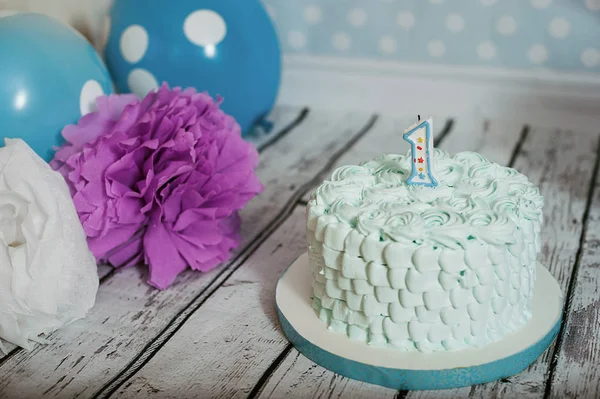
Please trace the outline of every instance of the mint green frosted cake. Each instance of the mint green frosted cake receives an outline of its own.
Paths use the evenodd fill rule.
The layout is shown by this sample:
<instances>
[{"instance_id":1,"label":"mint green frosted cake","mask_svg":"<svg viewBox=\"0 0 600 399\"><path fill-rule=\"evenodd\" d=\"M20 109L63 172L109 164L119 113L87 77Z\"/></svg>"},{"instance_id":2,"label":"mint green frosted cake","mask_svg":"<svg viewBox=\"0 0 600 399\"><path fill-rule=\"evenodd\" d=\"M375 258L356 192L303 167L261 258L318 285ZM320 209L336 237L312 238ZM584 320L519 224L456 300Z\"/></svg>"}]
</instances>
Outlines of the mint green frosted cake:
<instances>
[{"instance_id":1,"label":"mint green frosted cake","mask_svg":"<svg viewBox=\"0 0 600 399\"><path fill-rule=\"evenodd\" d=\"M307 233L310 267L313 273L313 306L319 318L333 331L375 346L422 352L446 351L485 346L524 326L530 318L537 255L541 247L540 239L543 199L537 187L516 170L492 163L477 153L464 152L452 157L437 148L433 154L440 186L434 188L406 185L411 169L410 156L386 155L360 165L340 167L314 192L307 209Z\"/></svg>"}]
</instances>

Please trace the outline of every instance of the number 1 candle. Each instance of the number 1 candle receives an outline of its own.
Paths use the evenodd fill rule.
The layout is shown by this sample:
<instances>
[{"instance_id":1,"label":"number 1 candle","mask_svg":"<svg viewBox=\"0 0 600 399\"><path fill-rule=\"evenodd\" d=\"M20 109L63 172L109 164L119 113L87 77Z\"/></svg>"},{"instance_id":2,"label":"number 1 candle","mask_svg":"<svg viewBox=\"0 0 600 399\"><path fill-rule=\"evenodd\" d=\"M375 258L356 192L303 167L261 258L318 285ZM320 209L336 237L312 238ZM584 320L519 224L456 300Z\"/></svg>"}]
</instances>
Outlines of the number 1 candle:
<instances>
[{"instance_id":1,"label":"number 1 candle","mask_svg":"<svg viewBox=\"0 0 600 399\"><path fill-rule=\"evenodd\" d=\"M419 116L419 121L404 131L403 139L411 144L412 166L412 172L406 183L410 185L420 185L430 187L434 187L438 186L438 182L435 176L435 171L433 163L433 144L432 127L433 123L431 118L421 121Z\"/></svg>"}]
</instances>

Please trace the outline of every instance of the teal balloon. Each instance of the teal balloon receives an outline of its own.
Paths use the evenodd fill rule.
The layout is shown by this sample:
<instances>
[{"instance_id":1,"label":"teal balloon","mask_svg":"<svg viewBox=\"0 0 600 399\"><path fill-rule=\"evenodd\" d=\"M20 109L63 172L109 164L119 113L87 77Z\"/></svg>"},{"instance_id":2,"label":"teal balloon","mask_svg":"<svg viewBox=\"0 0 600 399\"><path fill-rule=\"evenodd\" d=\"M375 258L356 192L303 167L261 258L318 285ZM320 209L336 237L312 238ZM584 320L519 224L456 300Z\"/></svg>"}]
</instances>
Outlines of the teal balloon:
<instances>
[{"instance_id":1,"label":"teal balloon","mask_svg":"<svg viewBox=\"0 0 600 399\"><path fill-rule=\"evenodd\" d=\"M0 17L0 137L2 146L5 138L21 138L39 155L46 161L51 160L54 154L53 147L62 144L61 130L68 124L76 123L81 116L94 108L95 98L103 93L113 93L113 87L109 74L99 55L85 38L72 28L54 19L40 14L28 13L19 13Z\"/></svg>"},{"instance_id":2,"label":"teal balloon","mask_svg":"<svg viewBox=\"0 0 600 399\"><path fill-rule=\"evenodd\" d=\"M163 0L116 0L111 11L111 28L105 52L105 58L118 91L135 93L141 97L164 82L173 87L193 87L210 95L223 97L222 110L236 118L244 133L249 132L254 125L262 123L273 106L277 96L281 74L281 53L275 29L267 13L258 0L180 0L167 2Z\"/></svg>"}]
</instances>

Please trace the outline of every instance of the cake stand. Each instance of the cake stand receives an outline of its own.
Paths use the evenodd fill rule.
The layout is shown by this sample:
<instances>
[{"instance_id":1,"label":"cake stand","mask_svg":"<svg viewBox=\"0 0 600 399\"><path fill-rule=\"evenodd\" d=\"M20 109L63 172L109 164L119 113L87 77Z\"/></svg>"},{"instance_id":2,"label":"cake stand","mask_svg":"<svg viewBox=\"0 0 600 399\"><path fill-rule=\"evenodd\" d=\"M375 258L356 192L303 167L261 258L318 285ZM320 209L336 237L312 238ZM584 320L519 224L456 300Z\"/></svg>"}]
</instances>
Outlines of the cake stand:
<instances>
[{"instance_id":1,"label":"cake stand","mask_svg":"<svg viewBox=\"0 0 600 399\"><path fill-rule=\"evenodd\" d=\"M419 352L406 352L370 346L362 342L352 340L342 334L330 331L311 308L312 280L307 254L303 254L282 275L276 288L276 306L283 332L298 351L318 365L349 378L398 390L419 390L456 388L493 381L519 373L529 366L545 351L555 338L560 328L562 311L562 294L558 283L546 268L538 263L532 308L533 317L520 331L508 335L500 341L479 349L468 349L452 352L437 352L424 354Z\"/></svg>"}]
</instances>

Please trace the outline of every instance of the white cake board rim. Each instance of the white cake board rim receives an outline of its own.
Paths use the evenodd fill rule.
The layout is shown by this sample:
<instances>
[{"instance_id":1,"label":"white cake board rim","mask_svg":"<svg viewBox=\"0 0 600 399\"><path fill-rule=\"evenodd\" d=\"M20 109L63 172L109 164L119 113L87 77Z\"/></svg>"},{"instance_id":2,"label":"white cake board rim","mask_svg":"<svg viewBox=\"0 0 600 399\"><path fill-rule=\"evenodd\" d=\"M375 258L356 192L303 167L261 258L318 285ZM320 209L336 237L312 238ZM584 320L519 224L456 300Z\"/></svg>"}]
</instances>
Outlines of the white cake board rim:
<instances>
[{"instance_id":1,"label":"white cake board rim","mask_svg":"<svg viewBox=\"0 0 600 399\"><path fill-rule=\"evenodd\" d=\"M309 359L330 370L347 377L395 389L445 389L472 385L492 381L519 373L536 360L552 342L560 330L563 302L563 297L559 284L546 268L538 262L532 309L533 316L530 321L516 333L509 334L502 340L479 349L467 349L458 351L429 353L409 352L370 346L362 342L352 340L345 335L328 330L326 324L319 319L311 306L312 278L308 263L308 255L305 253L296 259L282 275L276 288L276 306L283 331L293 345Z\"/></svg>"}]
</instances>

